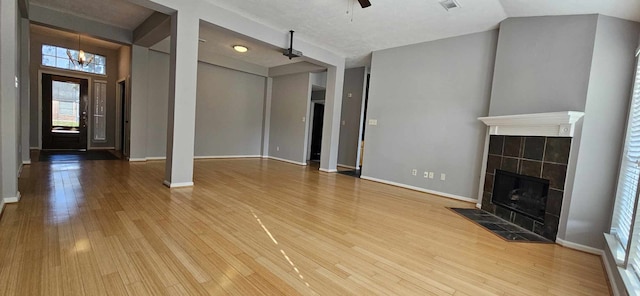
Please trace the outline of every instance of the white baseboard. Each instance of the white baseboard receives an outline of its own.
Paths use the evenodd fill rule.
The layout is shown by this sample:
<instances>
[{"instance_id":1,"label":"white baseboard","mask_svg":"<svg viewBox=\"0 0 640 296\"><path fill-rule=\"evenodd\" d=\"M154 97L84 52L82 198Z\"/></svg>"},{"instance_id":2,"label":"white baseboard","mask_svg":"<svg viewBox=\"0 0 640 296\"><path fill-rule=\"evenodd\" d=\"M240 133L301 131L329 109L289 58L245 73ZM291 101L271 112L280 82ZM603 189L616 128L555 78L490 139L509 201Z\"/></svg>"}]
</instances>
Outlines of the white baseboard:
<instances>
[{"instance_id":1,"label":"white baseboard","mask_svg":"<svg viewBox=\"0 0 640 296\"><path fill-rule=\"evenodd\" d=\"M450 194L436 191L422 188L414 186L404 184L391 181L384 180L366 176L362 176L359 178L363 179L390 185L404 188L421 192L427 193L444 197L458 200L467 202L476 203L477 199Z\"/></svg>"},{"instance_id":2,"label":"white baseboard","mask_svg":"<svg viewBox=\"0 0 640 296\"><path fill-rule=\"evenodd\" d=\"M604 252L604 250L599 249L579 244L571 242L558 238L556 238L556 243L564 247L584 252L596 255L603 256Z\"/></svg>"},{"instance_id":3,"label":"white baseboard","mask_svg":"<svg viewBox=\"0 0 640 296\"><path fill-rule=\"evenodd\" d=\"M264 156L260 155L223 155L219 156L194 156L194 159L227 159L246 158L261 158Z\"/></svg>"},{"instance_id":4,"label":"white baseboard","mask_svg":"<svg viewBox=\"0 0 640 296\"><path fill-rule=\"evenodd\" d=\"M338 167L341 167L355 170L358 169L354 166L347 165L341 164L337 164Z\"/></svg>"},{"instance_id":5,"label":"white baseboard","mask_svg":"<svg viewBox=\"0 0 640 296\"><path fill-rule=\"evenodd\" d=\"M166 157L146 157L145 160L149 161L160 160L166 160Z\"/></svg>"},{"instance_id":6,"label":"white baseboard","mask_svg":"<svg viewBox=\"0 0 640 296\"><path fill-rule=\"evenodd\" d=\"M170 188L190 187L194 187L194 183L192 182L173 183L172 183L166 180L162 183L166 186Z\"/></svg>"},{"instance_id":7,"label":"white baseboard","mask_svg":"<svg viewBox=\"0 0 640 296\"><path fill-rule=\"evenodd\" d=\"M30 150L40 150L40 147L36 146L37 147L30 147Z\"/></svg>"},{"instance_id":8,"label":"white baseboard","mask_svg":"<svg viewBox=\"0 0 640 296\"><path fill-rule=\"evenodd\" d=\"M290 163L303 166L307 166L307 163L293 161L291 160L281 158L270 156L265 156L267 157L262 157L265 158L271 159L275 160Z\"/></svg>"},{"instance_id":9,"label":"white baseboard","mask_svg":"<svg viewBox=\"0 0 640 296\"><path fill-rule=\"evenodd\" d=\"M128 161L131 162L145 162L148 160L145 158L129 158Z\"/></svg>"},{"instance_id":10,"label":"white baseboard","mask_svg":"<svg viewBox=\"0 0 640 296\"><path fill-rule=\"evenodd\" d=\"M87 150L116 150L115 147L92 147Z\"/></svg>"},{"instance_id":11,"label":"white baseboard","mask_svg":"<svg viewBox=\"0 0 640 296\"><path fill-rule=\"evenodd\" d=\"M21 163L24 165L31 165L32 164L31 160L26 160Z\"/></svg>"},{"instance_id":12,"label":"white baseboard","mask_svg":"<svg viewBox=\"0 0 640 296\"><path fill-rule=\"evenodd\" d=\"M16 197L5 197L3 200L5 204L14 203L18 203L20 201L21 197L21 193L18 191Z\"/></svg>"},{"instance_id":13,"label":"white baseboard","mask_svg":"<svg viewBox=\"0 0 640 296\"><path fill-rule=\"evenodd\" d=\"M336 169L329 169L319 168L319 172L320 171L328 173L335 173L339 171Z\"/></svg>"},{"instance_id":14,"label":"white baseboard","mask_svg":"<svg viewBox=\"0 0 640 296\"><path fill-rule=\"evenodd\" d=\"M0 199L0 217L1 215L4 210L5 203L3 199Z\"/></svg>"},{"instance_id":15,"label":"white baseboard","mask_svg":"<svg viewBox=\"0 0 640 296\"><path fill-rule=\"evenodd\" d=\"M482 205L480 203L476 203L476 208L481 209Z\"/></svg>"},{"instance_id":16,"label":"white baseboard","mask_svg":"<svg viewBox=\"0 0 640 296\"><path fill-rule=\"evenodd\" d=\"M24 164L20 164L17 172L17 177L20 178L21 174L22 173Z\"/></svg>"}]
</instances>

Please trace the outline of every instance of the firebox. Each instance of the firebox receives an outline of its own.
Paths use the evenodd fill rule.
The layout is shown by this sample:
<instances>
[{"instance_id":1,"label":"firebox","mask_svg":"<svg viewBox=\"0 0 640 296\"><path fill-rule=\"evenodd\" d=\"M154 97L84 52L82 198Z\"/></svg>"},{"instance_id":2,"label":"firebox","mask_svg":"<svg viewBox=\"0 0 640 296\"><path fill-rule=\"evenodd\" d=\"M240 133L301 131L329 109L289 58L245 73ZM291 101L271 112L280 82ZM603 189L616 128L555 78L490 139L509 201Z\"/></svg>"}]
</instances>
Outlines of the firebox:
<instances>
[{"instance_id":1,"label":"firebox","mask_svg":"<svg viewBox=\"0 0 640 296\"><path fill-rule=\"evenodd\" d=\"M528 176L518 174L498 169L495 171L495 175L492 198L492 203L499 206L505 207L515 212L522 214L542 223L544 223L545 217L545 212L547 201L547 197L549 189L549 180Z\"/></svg>"}]
</instances>

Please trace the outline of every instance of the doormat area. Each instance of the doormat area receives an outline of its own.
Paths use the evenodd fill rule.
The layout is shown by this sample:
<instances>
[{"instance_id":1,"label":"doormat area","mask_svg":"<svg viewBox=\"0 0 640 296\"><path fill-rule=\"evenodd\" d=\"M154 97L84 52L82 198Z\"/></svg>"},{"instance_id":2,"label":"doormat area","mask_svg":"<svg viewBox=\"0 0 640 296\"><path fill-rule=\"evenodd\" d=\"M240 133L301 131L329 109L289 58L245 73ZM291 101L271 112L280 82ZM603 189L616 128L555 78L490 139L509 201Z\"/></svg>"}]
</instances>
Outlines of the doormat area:
<instances>
[{"instance_id":1,"label":"doormat area","mask_svg":"<svg viewBox=\"0 0 640 296\"><path fill-rule=\"evenodd\" d=\"M112 152L101 150L92 150L88 151L40 151L39 160L41 162L71 162L76 161L99 160L116 160L120 159L111 153Z\"/></svg>"},{"instance_id":2,"label":"doormat area","mask_svg":"<svg viewBox=\"0 0 640 296\"><path fill-rule=\"evenodd\" d=\"M360 178L361 174L361 171L359 170L346 170L344 171L338 171L338 173L349 176L353 177Z\"/></svg>"},{"instance_id":3,"label":"doormat area","mask_svg":"<svg viewBox=\"0 0 640 296\"><path fill-rule=\"evenodd\" d=\"M472 221L478 225L493 233L507 241L512 242L525 242L548 243L553 243L553 242L545 238L498 217L490 213L480 209L458 208L449 208L449 209L462 216Z\"/></svg>"}]
</instances>

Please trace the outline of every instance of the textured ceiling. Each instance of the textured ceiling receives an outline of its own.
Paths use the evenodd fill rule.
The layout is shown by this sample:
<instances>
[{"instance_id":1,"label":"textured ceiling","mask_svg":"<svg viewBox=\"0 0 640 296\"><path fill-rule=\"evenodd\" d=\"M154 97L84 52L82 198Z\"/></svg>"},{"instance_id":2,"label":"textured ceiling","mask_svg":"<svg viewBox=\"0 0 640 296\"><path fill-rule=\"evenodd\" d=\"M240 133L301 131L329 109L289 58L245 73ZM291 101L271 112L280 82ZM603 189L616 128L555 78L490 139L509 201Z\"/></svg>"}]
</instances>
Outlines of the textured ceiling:
<instances>
[{"instance_id":1,"label":"textured ceiling","mask_svg":"<svg viewBox=\"0 0 640 296\"><path fill-rule=\"evenodd\" d=\"M125 0L85 0L81 1L75 0L30 0L30 3L49 8L58 11L70 13L94 20L117 27L133 30L154 12L152 10L133 4Z\"/></svg>"},{"instance_id":2,"label":"textured ceiling","mask_svg":"<svg viewBox=\"0 0 640 296\"><path fill-rule=\"evenodd\" d=\"M365 9L360 8L356 0L199 0L207 1L284 32L292 29L296 31L296 37L347 57L347 67L368 65L372 51L484 31L497 27L501 21L508 17L583 14L597 13L640 22L640 0L457 0L462 7L448 11L444 10L436 0L371 0L372 6ZM133 29L153 12L123 0L32 0L30 2L57 10L77 14L116 26ZM277 65L275 49L237 34L207 29L201 32L202 37L209 41L204 49L216 54L228 55L249 62L265 66ZM250 54L238 57L235 53L229 51L229 43L236 42L244 41L252 50Z\"/></svg>"}]
</instances>

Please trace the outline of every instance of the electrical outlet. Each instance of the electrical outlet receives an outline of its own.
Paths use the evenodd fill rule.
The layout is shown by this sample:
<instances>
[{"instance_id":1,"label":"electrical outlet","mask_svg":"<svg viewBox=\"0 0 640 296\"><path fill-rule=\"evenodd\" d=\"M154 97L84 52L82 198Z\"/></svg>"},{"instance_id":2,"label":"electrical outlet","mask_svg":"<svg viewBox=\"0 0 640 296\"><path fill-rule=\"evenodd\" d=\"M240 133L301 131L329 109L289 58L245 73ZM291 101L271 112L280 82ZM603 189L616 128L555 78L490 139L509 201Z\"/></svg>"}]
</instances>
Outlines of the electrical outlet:
<instances>
[{"instance_id":1,"label":"electrical outlet","mask_svg":"<svg viewBox=\"0 0 640 296\"><path fill-rule=\"evenodd\" d=\"M446 174L445 173L441 173L440 179L441 181L445 181L446 179Z\"/></svg>"},{"instance_id":2,"label":"electrical outlet","mask_svg":"<svg viewBox=\"0 0 640 296\"><path fill-rule=\"evenodd\" d=\"M424 178L428 178L429 173L426 171L424 173Z\"/></svg>"},{"instance_id":3,"label":"electrical outlet","mask_svg":"<svg viewBox=\"0 0 640 296\"><path fill-rule=\"evenodd\" d=\"M429 179L433 179L434 177L434 172L429 172Z\"/></svg>"},{"instance_id":4,"label":"electrical outlet","mask_svg":"<svg viewBox=\"0 0 640 296\"><path fill-rule=\"evenodd\" d=\"M306 121L306 117L302 117L302 122L305 122Z\"/></svg>"},{"instance_id":5,"label":"electrical outlet","mask_svg":"<svg viewBox=\"0 0 640 296\"><path fill-rule=\"evenodd\" d=\"M279 145L278 147L277 145L276 150L279 151L280 149Z\"/></svg>"},{"instance_id":6,"label":"electrical outlet","mask_svg":"<svg viewBox=\"0 0 640 296\"><path fill-rule=\"evenodd\" d=\"M348 93L348 96L346 97L351 98L353 97L353 94L352 93Z\"/></svg>"},{"instance_id":7,"label":"electrical outlet","mask_svg":"<svg viewBox=\"0 0 640 296\"><path fill-rule=\"evenodd\" d=\"M412 171L412 175L415 176L417 176L417 169L413 169Z\"/></svg>"},{"instance_id":8,"label":"electrical outlet","mask_svg":"<svg viewBox=\"0 0 640 296\"><path fill-rule=\"evenodd\" d=\"M376 126L377 124L377 119L371 119L368 121L369 125Z\"/></svg>"}]
</instances>

